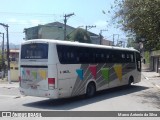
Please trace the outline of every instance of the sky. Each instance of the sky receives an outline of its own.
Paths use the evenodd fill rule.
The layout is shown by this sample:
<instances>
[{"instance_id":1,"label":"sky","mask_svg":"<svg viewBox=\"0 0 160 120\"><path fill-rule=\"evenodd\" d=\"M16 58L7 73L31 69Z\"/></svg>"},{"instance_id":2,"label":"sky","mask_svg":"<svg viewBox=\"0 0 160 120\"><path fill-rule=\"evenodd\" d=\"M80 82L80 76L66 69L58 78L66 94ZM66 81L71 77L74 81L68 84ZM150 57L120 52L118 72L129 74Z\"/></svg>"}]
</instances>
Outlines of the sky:
<instances>
[{"instance_id":1,"label":"sky","mask_svg":"<svg viewBox=\"0 0 160 120\"><path fill-rule=\"evenodd\" d=\"M107 11L111 9L111 5L115 4L114 3L114 0L0 0L0 23L8 24L9 26L9 39L10 43L18 44L22 43L25 36L23 32L24 28L27 28L36 26L39 24L45 24L55 22L57 21L63 23L64 21L64 15L67 14L74 13L75 15L70 17L67 21L67 25L75 27L83 26L84 29L86 25L95 26L96 24L96 27L89 30L90 31L94 33L99 34L101 29L102 30L108 30L102 32L102 35L109 40L113 41L113 34L119 34L119 39L124 39L125 39L125 35L124 34L120 29L114 28L115 26L111 24L111 19L112 15L107 13ZM6 31L3 26L0 26L0 32L6 34ZM103 9L106 13L107 14L103 14ZM115 37L115 39L118 39L116 36ZM1 36L0 40L2 40Z\"/></svg>"}]
</instances>

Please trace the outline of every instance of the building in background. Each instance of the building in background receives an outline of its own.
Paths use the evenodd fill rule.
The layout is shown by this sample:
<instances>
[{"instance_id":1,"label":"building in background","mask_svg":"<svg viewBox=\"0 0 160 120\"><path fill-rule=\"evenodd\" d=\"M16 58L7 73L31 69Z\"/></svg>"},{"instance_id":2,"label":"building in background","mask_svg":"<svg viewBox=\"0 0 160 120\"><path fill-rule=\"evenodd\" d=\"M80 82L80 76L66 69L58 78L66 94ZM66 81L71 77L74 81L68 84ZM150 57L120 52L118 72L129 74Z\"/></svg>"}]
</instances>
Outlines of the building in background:
<instances>
[{"instance_id":1,"label":"building in background","mask_svg":"<svg viewBox=\"0 0 160 120\"><path fill-rule=\"evenodd\" d=\"M19 77L18 72L19 74L18 64L19 60L18 62L19 58L19 50L18 49L12 50L14 49L10 50L10 57L9 55L10 59L10 75L11 81L18 81Z\"/></svg>"},{"instance_id":2,"label":"building in background","mask_svg":"<svg viewBox=\"0 0 160 120\"><path fill-rule=\"evenodd\" d=\"M28 28L26 28L24 29L25 37L26 40L35 39L49 39L64 40L64 24L59 22L52 22L54 23L50 23L45 25L39 25L34 27ZM100 44L100 39L99 35L96 34L88 31L91 39L92 44ZM68 25L66 25L66 36L71 34L72 32L76 30L77 29ZM106 45L113 45L109 43L111 42L107 40L102 40L105 46ZM109 42L106 42L107 41Z\"/></svg>"},{"instance_id":3,"label":"building in background","mask_svg":"<svg viewBox=\"0 0 160 120\"><path fill-rule=\"evenodd\" d=\"M33 27L24 29L25 34L25 38L26 40L35 39L50 39L63 40L64 38L64 24L63 24L59 22L53 22L55 23L51 23L44 25L40 25ZM67 25L66 29L66 33L67 35L71 33L75 28L72 27Z\"/></svg>"},{"instance_id":4,"label":"building in background","mask_svg":"<svg viewBox=\"0 0 160 120\"><path fill-rule=\"evenodd\" d=\"M108 40L104 39L102 39L101 42L102 46L103 45L113 46L113 41Z\"/></svg>"},{"instance_id":5,"label":"building in background","mask_svg":"<svg viewBox=\"0 0 160 120\"><path fill-rule=\"evenodd\" d=\"M157 73L160 72L160 68L159 70L160 66L160 50L156 50L158 51L151 51L150 56L150 70L157 72Z\"/></svg>"}]
</instances>

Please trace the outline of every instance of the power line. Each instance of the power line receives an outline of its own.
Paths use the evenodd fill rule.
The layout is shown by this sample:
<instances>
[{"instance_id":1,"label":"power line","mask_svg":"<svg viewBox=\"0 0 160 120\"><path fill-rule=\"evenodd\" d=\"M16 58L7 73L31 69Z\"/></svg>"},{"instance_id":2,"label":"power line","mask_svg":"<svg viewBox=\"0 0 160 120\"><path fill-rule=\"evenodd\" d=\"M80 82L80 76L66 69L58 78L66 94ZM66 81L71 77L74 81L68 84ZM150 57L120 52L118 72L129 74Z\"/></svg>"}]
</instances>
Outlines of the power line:
<instances>
[{"instance_id":1,"label":"power line","mask_svg":"<svg viewBox=\"0 0 160 120\"><path fill-rule=\"evenodd\" d=\"M62 17L62 15L60 14L54 14L40 13L17 13L13 12L15 13L11 12L0 12L0 14L11 15L20 15L25 16L23 15L27 16L25 15L32 16L58 16Z\"/></svg>"},{"instance_id":2,"label":"power line","mask_svg":"<svg viewBox=\"0 0 160 120\"><path fill-rule=\"evenodd\" d=\"M9 33L14 34L19 34L23 33L23 31L21 32L11 32L13 31L9 32Z\"/></svg>"},{"instance_id":3,"label":"power line","mask_svg":"<svg viewBox=\"0 0 160 120\"><path fill-rule=\"evenodd\" d=\"M95 25L96 26L91 25L93 26L87 25L86 27L86 31L92 28L95 28L97 26Z\"/></svg>"},{"instance_id":4,"label":"power line","mask_svg":"<svg viewBox=\"0 0 160 120\"><path fill-rule=\"evenodd\" d=\"M9 21L11 22L7 22L8 24L13 26L16 25L21 25L19 26L24 25L22 26L27 25L33 25L31 24L36 25L35 23L29 20L25 20L24 22L21 22L18 20L14 22ZM54 22L53 21L53 19L54 18L51 19L48 21L38 19L39 21L38 20L37 25L40 24L46 24ZM55 21L63 22L63 19L56 19L58 20L54 20ZM38 22L39 22L39 23L38 24Z\"/></svg>"}]
</instances>

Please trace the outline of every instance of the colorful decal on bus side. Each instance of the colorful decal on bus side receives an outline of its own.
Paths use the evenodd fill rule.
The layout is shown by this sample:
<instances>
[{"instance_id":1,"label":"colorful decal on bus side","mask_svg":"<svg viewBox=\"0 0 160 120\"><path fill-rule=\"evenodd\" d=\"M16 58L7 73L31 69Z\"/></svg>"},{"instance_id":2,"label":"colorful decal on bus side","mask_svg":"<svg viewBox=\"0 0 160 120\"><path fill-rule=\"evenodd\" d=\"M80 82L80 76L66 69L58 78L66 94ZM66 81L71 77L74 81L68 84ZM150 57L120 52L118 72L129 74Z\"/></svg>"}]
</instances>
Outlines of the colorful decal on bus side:
<instances>
[{"instance_id":1,"label":"colorful decal on bus side","mask_svg":"<svg viewBox=\"0 0 160 120\"><path fill-rule=\"evenodd\" d=\"M96 65L91 65L90 64L89 69L94 79L96 79L97 69Z\"/></svg>"},{"instance_id":2,"label":"colorful decal on bus side","mask_svg":"<svg viewBox=\"0 0 160 120\"><path fill-rule=\"evenodd\" d=\"M96 89L98 89L104 86L109 85L113 81L117 80L117 77L119 82L122 82L122 76L123 76L128 73L135 70L136 69L135 64L136 63L127 63L117 64L111 63L107 64L106 63L102 64L93 65L89 64L82 64L80 68L79 67L76 71L79 69L81 70L79 71L83 71L83 74L80 72L73 86L73 87L72 91L71 96L75 96L83 94L85 94L86 85L88 81L94 78L96 78ZM128 69L128 67L132 67L134 69ZM83 81L82 79L83 77Z\"/></svg>"},{"instance_id":3,"label":"colorful decal on bus side","mask_svg":"<svg viewBox=\"0 0 160 120\"><path fill-rule=\"evenodd\" d=\"M46 80L46 71L44 70L39 70L40 77L44 80Z\"/></svg>"},{"instance_id":4,"label":"colorful decal on bus side","mask_svg":"<svg viewBox=\"0 0 160 120\"><path fill-rule=\"evenodd\" d=\"M122 65L120 64L115 64L114 67L114 69L119 80L122 81Z\"/></svg>"},{"instance_id":5,"label":"colorful decal on bus side","mask_svg":"<svg viewBox=\"0 0 160 120\"><path fill-rule=\"evenodd\" d=\"M76 71L81 81L82 79L83 81L84 76L83 75L83 70L81 69L77 69Z\"/></svg>"},{"instance_id":6,"label":"colorful decal on bus side","mask_svg":"<svg viewBox=\"0 0 160 120\"><path fill-rule=\"evenodd\" d=\"M47 76L47 72L48 71L44 70L41 69L37 71L35 70L30 70L26 68L21 68L21 73L23 78L32 78L42 80L46 80Z\"/></svg>"},{"instance_id":7,"label":"colorful decal on bus side","mask_svg":"<svg viewBox=\"0 0 160 120\"><path fill-rule=\"evenodd\" d=\"M122 65L120 64L115 64L113 67L115 72L117 76L120 81L122 80ZM101 69L101 74L103 78L104 79L108 82L106 83L109 83L109 68L101 68L100 71ZM89 68L89 70L92 75L94 79L96 79L97 73L97 69L96 65L90 65ZM81 69L77 69L76 71L80 79L83 80L84 78L83 74L83 70Z\"/></svg>"},{"instance_id":8,"label":"colorful decal on bus side","mask_svg":"<svg viewBox=\"0 0 160 120\"><path fill-rule=\"evenodd\" d=\"M32 71L31 73L35 80L36 78L37 80L37 72L36 71Z\"/></svg>"},{"instance_id":9,"label":"colorful decal on bus side","mask_svg":"<svg viewBox=\"0 0 160 120\"><path fill-rule=\"evenodd\" d=\"M23 68L22 69L22 75L25 76L25 72Z\"/></svg>"},{"instance_id":10,"label":"colorful decal on bus side","mask_svg":"<svg viewBox=\"0 0 160 120\"><path fill-rule=\"evenodd\" d=\"M109 82L109 68L102 68L101 71L101 73L103 77L107 82L108 84Z\"/></svg>"},{"instance_id":11,"label":"colorful decal on bus side","mask_svg":"<svg viewBox=\"0 0 160 120\"><path fill-rule=\"evenodd\" d=\"M30 70L26 70L28 76L29 75L30 77Z\"/></svg>"}]
</instances>

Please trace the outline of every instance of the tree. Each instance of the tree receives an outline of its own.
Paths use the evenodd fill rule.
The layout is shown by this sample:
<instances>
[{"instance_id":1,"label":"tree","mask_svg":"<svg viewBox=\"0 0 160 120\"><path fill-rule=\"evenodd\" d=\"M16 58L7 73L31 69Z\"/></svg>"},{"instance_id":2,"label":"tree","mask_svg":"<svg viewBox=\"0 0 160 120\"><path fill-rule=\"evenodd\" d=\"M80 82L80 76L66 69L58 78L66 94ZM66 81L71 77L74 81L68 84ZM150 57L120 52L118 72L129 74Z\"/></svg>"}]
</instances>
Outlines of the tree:
<instances>
[{"instance_id":1,"label":"tree","mask_svg":"<svg viewBox=\"0 0 160 120\"><path fill-rule=\"evenodd\" d=\"M133 38L128 38L127 42L127 46L125 47L134 47L135 49L135 42Z\"/></svg>"},{"instance_id":2,"label":"tree","mask_svg":"<svg viewBox=\"0 0 160 120\"><path fill-rule=\"evenodd\" d=\"M69 36L67 36L68 39L72 41L72 40L84 43L91 43L90 37L87 31L81 28L77 28L76 30L72 32Z\"/></svg>"},{"instance_id":3,"label":"tree","mask_svg":"<svg viewBox=\"0 0 160 120\"><path fill-rule=\"evenodd\" d=\"M140 42L142 38L145 39L144 45L146 50L155 50L160 49L160 0L115 0L115 5L113 9L114 13L114 15L113 19L120 25L121 25L122 30L123 30L129 34L133 35L131 36L136 42Z\"/></svg>"}]
</instances>

